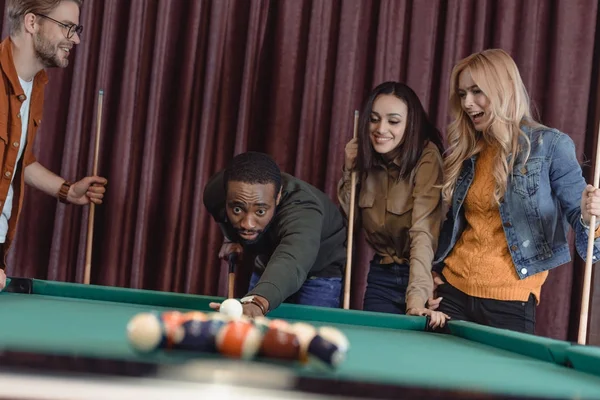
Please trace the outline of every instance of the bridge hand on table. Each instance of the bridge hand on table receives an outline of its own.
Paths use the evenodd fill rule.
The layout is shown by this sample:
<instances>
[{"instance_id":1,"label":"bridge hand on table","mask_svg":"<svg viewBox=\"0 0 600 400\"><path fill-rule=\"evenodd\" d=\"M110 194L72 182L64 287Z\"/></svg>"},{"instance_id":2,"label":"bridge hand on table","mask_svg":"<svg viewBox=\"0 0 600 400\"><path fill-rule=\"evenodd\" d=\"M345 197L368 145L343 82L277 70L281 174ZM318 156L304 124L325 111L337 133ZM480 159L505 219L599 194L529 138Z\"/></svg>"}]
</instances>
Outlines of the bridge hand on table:
<instances>
[{"instance_id":1,"label":"bridge hand on table","mask_svg":"<svg viewBox=\"0 0 600 400\"><path fill-rule=\"evenodd\" d=\"M264 316L261 309L253 303L246 303L242 305L242 314L247 317L253 317ZM208 304L210 308L218 312L221 312L221 303L212 302ZM230 314L227 311L226 314Z\"/></svg>"}]
</instances>

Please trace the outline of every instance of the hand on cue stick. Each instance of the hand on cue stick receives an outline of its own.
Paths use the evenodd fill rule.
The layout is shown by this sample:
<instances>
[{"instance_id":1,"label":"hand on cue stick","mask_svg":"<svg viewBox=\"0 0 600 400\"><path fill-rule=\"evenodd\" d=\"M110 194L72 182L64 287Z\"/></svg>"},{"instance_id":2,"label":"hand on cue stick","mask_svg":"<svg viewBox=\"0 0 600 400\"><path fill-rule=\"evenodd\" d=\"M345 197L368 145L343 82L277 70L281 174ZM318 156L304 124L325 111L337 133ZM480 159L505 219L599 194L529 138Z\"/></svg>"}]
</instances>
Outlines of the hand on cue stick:
<instances>
[{"instance_id":1,"label":"hand on cue stick","mask_svg":"<svg viewBox=\"0 0 600 400\"><path fill-rule=\"evenodd\" d=\"M351 272L352 262L353 235L354 223L354 214L356 191L356 171L352 171L351 176L351 187L348 229L347 252L347 260L344 283L344 298L343 309L349 309L350 303ZM358 127L359 112L355 110L354 117L354 123L353 138L356 139Z\"/></svg>"},{"instance_id":2,"label":"hand on cue stick","mask_svg":"<svg viewBox=\"0 0 600 400\"><path fill-rule=\"evenodd\" d=\"M597 206L599 190L598 189L600 182L600 127L599 125L596 140L595 166L594 169L593 186L588 185L582 194L581 205L581 217L589 220L588 239L587 248L581 304L578 338L578 344L586 345L589 307L592 272L592 264L594 251L594 247L596 223L598 213Z\"/></svg>"},{"instance_id":3,"label":"hand on cue stick","mask_svg":"<svg viewBox=\"0 0 600 400\"><path fill-rule=\"evenodd\" d=\"M588 223L588 236L587 251L585 263L584 278L581 303L580 322L579 326L578 343L584 345L587 341L587 329L591 286L592 274L592 266L594 259L594 251L595 233L598 219L597 217L600 212L600 191L598 187L600 171L600 167L599 163L600 157L600 153L596 152L596 160L594 185L587 185L582 194L581 207L581 217L584 223Z\"/></svg>"},{"instance_id":4,"label":"hand on cue stick","mask_svg":"<svg viewBox=\"0 0 600 400\"><path fill-rule=\"evenodd\" d=\"M86 253L84 275L84 284L90 284L91 270L92 246L93 240L93 229L95 214L95 203L91 202L90 207L88 221L88 227L86 249ZM98 168L99 148L101 128L103 98L104 94L102 89L98 94L98 103L97 122L96 126L97 130L96 135L93 165L93 176L97 176L98 172Z\"/></svg>"}]
</instances>

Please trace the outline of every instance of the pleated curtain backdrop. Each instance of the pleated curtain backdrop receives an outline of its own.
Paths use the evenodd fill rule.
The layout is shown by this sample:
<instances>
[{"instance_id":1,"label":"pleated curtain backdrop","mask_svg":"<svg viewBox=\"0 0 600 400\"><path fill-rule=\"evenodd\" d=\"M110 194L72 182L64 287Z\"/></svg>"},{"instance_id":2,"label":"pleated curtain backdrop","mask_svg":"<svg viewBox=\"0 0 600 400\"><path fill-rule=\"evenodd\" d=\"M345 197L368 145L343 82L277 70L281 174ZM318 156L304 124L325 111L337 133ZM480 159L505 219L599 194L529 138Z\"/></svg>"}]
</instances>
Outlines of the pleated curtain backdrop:
<instances>
[{"instance_id":1,"label":"pleated curtain backdrop","mask_svg":"<svg viewBox=\"0 0 600 400\"><path fill-rule=\"evenodd\" d=\"M334 199L343 161L345 144L352 136L353 114L371 88L385 80L402 80L414 89L437 126L445 133L448 117L449 73L457 60L484 48L501 47L515 57L542 122L570 134L582 160L594 158L594 149L583 147L595 133L589 117L596 93L592 91L598 0L412 0L85 0L81 18L84 32L67 69L50 71L44 117L35 147L39 162L65 178L74 181L92 172L98 90L104 91L99 170L108 180L106 203L96 209L93 248L92 284L203 294L225 294L225 269L216 257L223 238L202 205L202 192L207 179L241 151L256 150L270 153L284 170L319 187ZM88 209L59 204L56 200L28 188L17 239L9 258L8 275L76 282L83 281ZM550 273L537 314L538 334L561 339L575 339L583 263L577 260ZM351 307L360 309L371 252L360 233L356 234ZM250 270L245 266L237 279L237 295L243 294ZM584 171L590 180L592 171L588 165Z\"/></svg>"}]
</instances>

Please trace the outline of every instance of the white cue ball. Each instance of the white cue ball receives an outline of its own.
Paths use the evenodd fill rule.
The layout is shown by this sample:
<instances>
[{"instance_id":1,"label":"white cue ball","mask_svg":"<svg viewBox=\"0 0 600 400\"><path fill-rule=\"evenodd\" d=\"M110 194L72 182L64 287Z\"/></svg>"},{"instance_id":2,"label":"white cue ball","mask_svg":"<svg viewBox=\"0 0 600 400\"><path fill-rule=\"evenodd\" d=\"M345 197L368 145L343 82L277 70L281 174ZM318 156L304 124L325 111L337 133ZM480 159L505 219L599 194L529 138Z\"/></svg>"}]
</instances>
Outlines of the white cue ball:
<instances>
[{"instance_id":1,"label":"white cue ball","mask_svg":"<svg viewBox=\"0 0 600 400\"><path fill-rule=\"evenodd\" d=\"M241 318L243 314L243 307L241 303L236 299L227 299L221 303L220 307L219 312L229 317L236 318Z\"/></svg>"},{"instance_id":2,"label":"white cue ball","mask_svg":"<svg viewBox=\"0 0 600 400\"><path fill-rule=\"evenodd\" d=\"M130 343L135 349L141 352L150 352L156 349L162 341L162 324L157 315L150 313L140 313L131 318L127 326L127 336Z\"/></svg>"}]
</instances>

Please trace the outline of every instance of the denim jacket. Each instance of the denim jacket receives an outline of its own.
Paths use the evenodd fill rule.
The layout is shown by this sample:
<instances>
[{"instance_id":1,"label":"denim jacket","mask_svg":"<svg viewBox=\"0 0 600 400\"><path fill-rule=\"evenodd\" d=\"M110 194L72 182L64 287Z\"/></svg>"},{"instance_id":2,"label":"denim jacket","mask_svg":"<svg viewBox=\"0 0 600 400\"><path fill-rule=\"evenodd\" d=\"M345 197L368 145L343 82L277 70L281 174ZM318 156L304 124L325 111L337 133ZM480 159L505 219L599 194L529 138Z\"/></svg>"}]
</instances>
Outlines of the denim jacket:
<instances>
[{"instance_id":1,"label":"denim jacket","mask_svg":"<svg viewBox=\"0 0 600 400\"><path fill-rule=\"evenodd\" d=\"M499 207L507 244L513 261L516 272L520 279L551 269L571 261L568 239L569 224L575 231L575 250L585 260L587 253L588 230L580 223L580 207L581 195L586 186L576 155L574 143L569 136L555 129L544 127L534 128L522 126L531 141L531 150L529 158L525 164L519 158L515 163L512 176L509 175L507 191ZM457 180L452 202L442 229L433 267L434 271L441 273L444 266L443 262L459 239L465 227L466 222L462 205L473 179L477 155L464 162L461 172ZM600 257L600 239L596 239L594 244L593 263Z\"/></svg>"}]
</instances>

